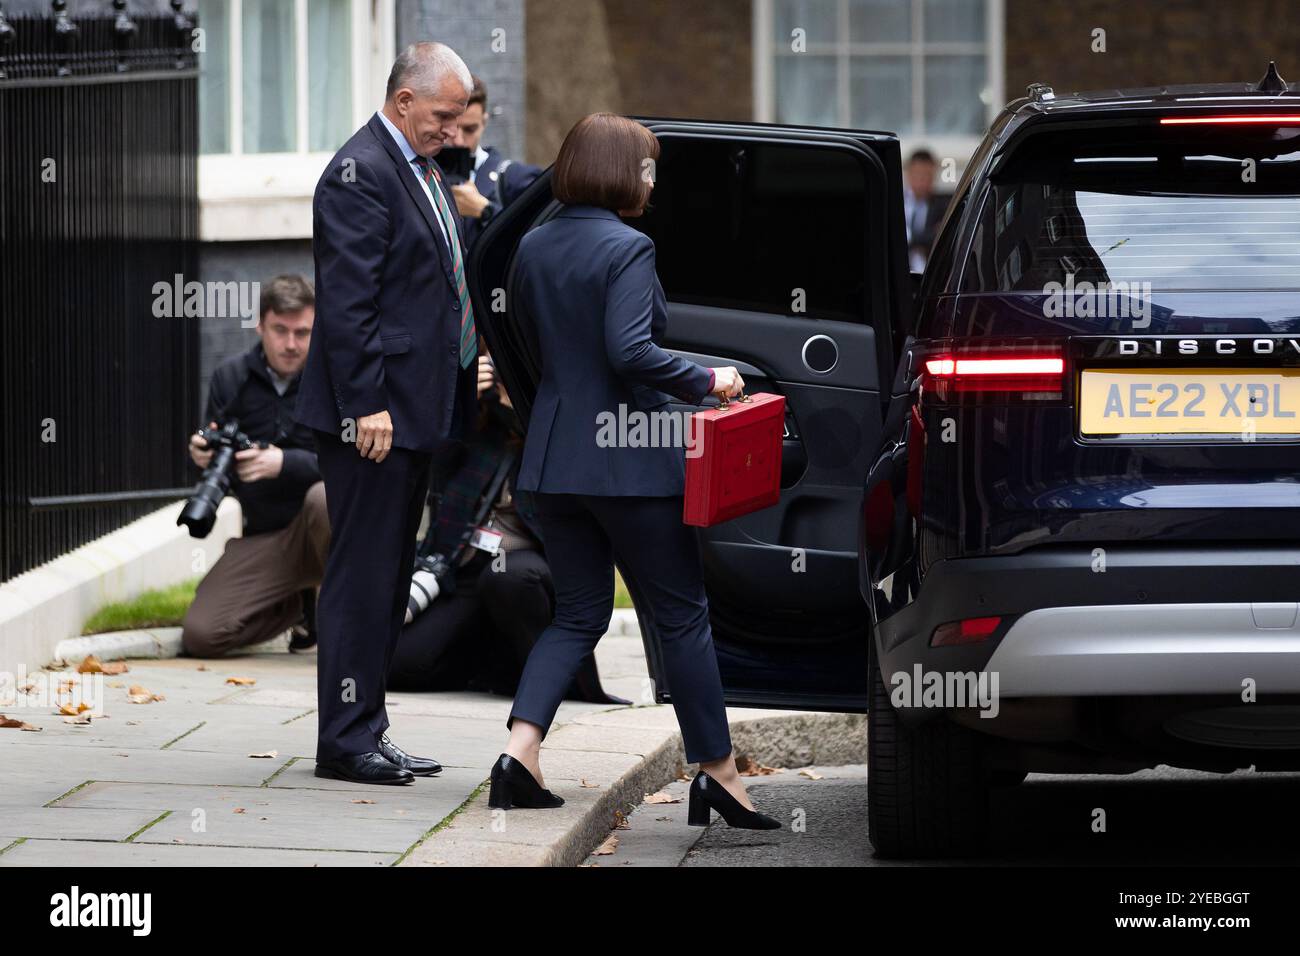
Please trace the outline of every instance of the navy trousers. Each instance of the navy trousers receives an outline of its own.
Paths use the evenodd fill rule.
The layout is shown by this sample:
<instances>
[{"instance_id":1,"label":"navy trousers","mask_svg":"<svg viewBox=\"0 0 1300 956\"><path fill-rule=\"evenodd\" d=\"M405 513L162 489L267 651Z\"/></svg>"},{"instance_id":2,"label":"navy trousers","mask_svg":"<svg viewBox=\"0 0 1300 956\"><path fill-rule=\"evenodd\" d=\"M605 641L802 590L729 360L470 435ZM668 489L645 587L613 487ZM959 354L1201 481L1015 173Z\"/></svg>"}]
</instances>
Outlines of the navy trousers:
<instances>
[{"instance_id":1,"label":"navy trousers","mask_svg":"<svg viewBox=\"0 0 1300 956\"><path fill-rule=\"evenodd\" d=\"M682 523L682 496L601 496L536 492L535 499L556 596L555 618L531 648L506 726L517 717L540 726L544 737L582 660L607 630L613 609L615 556L651 607L641 609L643 617L652 619L661 641L666 683L682 734L686 760L694 764L728 757L732 749L716 655L713 647L700 553L693 530Z\"/></svg>"},{"instance_id":2,"label":"navy trousers","mask_svg":"<svg viewBox=\"0 0 1300 956\"><path fill-rule=\"evenodd\" d=\"M318 464L324 482L331 540L317 606L318 634L318 760L376 751L379 737L390 726L384 704L387 674L404 620L417 544L416 537L429 484L431 453L394 447L380 464L360 455L355 444L344 443L337 434L316 431Z\"/></svg>"}]
</instances>

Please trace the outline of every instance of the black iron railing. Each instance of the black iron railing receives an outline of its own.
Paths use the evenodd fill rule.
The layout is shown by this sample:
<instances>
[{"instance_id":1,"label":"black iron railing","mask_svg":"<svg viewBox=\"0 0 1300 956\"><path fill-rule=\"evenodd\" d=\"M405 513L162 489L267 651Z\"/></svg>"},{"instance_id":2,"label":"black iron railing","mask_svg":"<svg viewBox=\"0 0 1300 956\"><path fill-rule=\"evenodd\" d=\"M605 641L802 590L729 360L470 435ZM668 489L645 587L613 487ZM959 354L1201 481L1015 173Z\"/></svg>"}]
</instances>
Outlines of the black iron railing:
<instances>
[{"instance_id":1,"label":"black iron railing","mask_svg":"<svg viewBox=\"0 0 1300 956\"><path fill-rule=\"evenodd\" d=\"M49 16L0 17L0 580L8 579L145 514L190 480L182 447L198 403L198 319L155 316L155 283L197 277L198 72L192 45L193 20L173 1L171 14L133 17L120 2L105 3L102 17L69 17L64 2L51 3Z\"/></svg>"}]
</instances>

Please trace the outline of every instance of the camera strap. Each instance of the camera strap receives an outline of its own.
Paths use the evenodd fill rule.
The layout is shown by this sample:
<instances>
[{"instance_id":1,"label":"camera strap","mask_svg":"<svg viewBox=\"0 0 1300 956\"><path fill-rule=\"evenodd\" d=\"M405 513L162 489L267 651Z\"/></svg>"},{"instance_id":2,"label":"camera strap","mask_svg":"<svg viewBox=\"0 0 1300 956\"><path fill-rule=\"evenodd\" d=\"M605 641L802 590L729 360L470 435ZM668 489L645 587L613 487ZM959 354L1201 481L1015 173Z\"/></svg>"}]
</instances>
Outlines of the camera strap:
<instances>
[{"instance_id":1,"label":"camera strap","mask_svg":"<svg viewBox=\"0 0 1300 956\"><path fill-rule=\"evenodd\" d=\"M493 507L515 458L515 451L507 448L504 452L501 460L484 490L483 497L476 510L473 520L469 523L447 558L455 565L475 529L481 525ZM428 555L432 550L437 528L437 511L431 513L428 530L419 550L420 555Z\"/></svg>"}]
</instances>

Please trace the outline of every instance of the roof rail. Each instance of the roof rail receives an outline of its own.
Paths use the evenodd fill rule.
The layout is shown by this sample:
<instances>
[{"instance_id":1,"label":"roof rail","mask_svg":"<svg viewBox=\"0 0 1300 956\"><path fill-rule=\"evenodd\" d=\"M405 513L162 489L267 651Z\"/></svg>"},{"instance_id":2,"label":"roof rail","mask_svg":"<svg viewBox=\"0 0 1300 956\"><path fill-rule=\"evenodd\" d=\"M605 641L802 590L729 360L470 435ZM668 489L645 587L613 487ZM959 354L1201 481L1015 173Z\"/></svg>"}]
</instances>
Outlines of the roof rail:
<instances>
[{"instance_id":1,"label":"roof rail","mask_svg":"<svg viewBox=\"0 0 1300 956\"><path fill-rule=\"evenodd\" d=\"M1030 99L1034 102L1048 102L1054 100L1055 96L1052 87L1041 83L1031 83L1027 88L1027 93Z\"/></svg>"}]
</instances>

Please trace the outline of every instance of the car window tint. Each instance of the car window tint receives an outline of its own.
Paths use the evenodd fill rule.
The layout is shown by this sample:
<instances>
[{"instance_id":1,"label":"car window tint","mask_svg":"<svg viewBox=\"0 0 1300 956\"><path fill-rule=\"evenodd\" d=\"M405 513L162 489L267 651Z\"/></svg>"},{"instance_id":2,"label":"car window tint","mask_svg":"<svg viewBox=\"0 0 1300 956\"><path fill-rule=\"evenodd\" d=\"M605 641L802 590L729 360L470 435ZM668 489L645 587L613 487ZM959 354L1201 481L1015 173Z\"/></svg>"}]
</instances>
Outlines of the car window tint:
<instances>
[{"instance_id":1,"label":"car window tint","mask_svg":"<svg viewBox=\"0 0 1300 956\"><path fill-rule=\"evenodd\" d=\"M1081 136L1041 136L1027 145L994 177L982 211L964 287L968 291L1041 291L1046 284L1068 282L1149 283L1152 291L1300 289L1300 129L1249 130L1213 128L1198 133L1169 135L1163 129L1129 132L1111 143Z\"/></svg>"},{"instance_id":2,"label":"car window tint","mask_svg":"<svg viewBox=\"0 0 1300 956\"><path fill-rule=\"evenodd\" d=\"M864 322L867 312L866 278L868 177L861 158L849 151L834 148L684 138L664 135L649 210L639 219L628 220L655 239L657 271L669 301L812 318Z\"/></svg>"}]
</instances>

